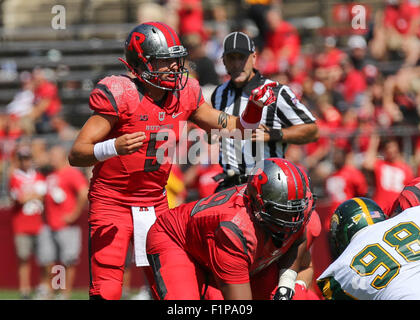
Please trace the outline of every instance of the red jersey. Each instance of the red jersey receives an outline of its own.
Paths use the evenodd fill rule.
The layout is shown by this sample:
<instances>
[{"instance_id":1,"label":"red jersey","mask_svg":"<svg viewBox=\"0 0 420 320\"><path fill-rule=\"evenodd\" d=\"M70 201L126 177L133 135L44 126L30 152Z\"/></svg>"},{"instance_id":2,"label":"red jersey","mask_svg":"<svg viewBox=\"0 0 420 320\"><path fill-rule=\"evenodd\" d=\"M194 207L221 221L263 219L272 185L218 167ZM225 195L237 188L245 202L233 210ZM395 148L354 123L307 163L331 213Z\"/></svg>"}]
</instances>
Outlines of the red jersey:
<instances>
[{"instance_id":1,"label":"red jersey","mask_svg":"<svg viewBox=\"0 0 420 320\"><path fill-rule=\"evenodd\" d=\"M328 194L329 198L331 202L331 210L334 211L338 205L344 201L352 198L356 196L366 196L368 187L366 179L360 170L356 168L351 166L345 165L326 179L326 190Z\"/></svg>"},{"instance_id":2,"label":"red jersey","mask_svg":"<svg viewBox=\"0 0 420 320\"><path fill-rule=\"evenodd\" d=\"M11 197L15 201L11 211L13 211L12 224L14 233L34 234L38 234L41 228L43 223L42 219L43 207L41 200L32 200L28 201L23 205L19 204L16 200L25 194L35 193L41 196L45 195L45 179L41 174L32 169L27 172L25 172L19 169L15 169L12 173L9 184Z\"/></svg>"},{"instance_id":3,"label":"red jersey","mask_svg":"<svg viewBox=\"0 0 420 320\"><path fill-rule=\"evenodd\" d=\"M387 212L406 184L408 184L413 178L413 172L408 164L401 162L397 162L393 163L382 160L377 160L374 165L375 187L375 191L372 199L386 212Z\"/></svg>"},{"instance_id":4,"label":"red jersey","mask_svg":"<svg viewBox=\"0 0 420 320\"><path fill-rule=\"evenodd\" d=\"M414 19L418 19L420 15L420 7L417 3L413 3L410 1L404 0L398 7L389 5L385 7L384 14L384 25L393 28L402 34L407 34L412 24ZM420 30L417 34L420 35Z\"/></svg>"},{"instance_id":5,"label":"red jersey","mask_svg":"<svg viewBox=\"0 0 420 320\"><path fill-rule=\"evenodd\" d=\"M45 197L45 215L48 224L52 230L59 230L67 225L63 218L67 215L72 214L77 202L78 191L88 186L87 180L80 170L73 167L67 166L48 175L47 180L47 193Z\"/></svg>"},{"instance_id":6,"label":"red jersey","mask_svg":"<svg viewBox=\"0 0 420 320\"><path fill-rule=\"evenodd\" d=\"M223 168L218 164L212 164L210 165L200 165L197 175L198 176L197 187L199 195L199 198L203 198L212 195L215 191L219 184L212 178L223 172Z\"/></svg>"},{"instance_id":7,"label":"red jersey","mask_svg":"<svg viewBox=\"0 0 420 320\"><path fill-rule=\"evenodd\" d=\"M390 207L388 212L385 212L387 216L392 217L402 212L408 208L420 205L420 177L417 177L405 186L403 190L397 198L394 203L392 207Z\"/></svg>"},{"instance_id":8,"label":"red jersey","mask_svg":"<svg viewBox=\"0 0 420 320\"><path fill-rule=\"evenodd\" d=\"M283 49L287 48L287 53L288 53L286 57L289 64L294 64L299 56L300 50L300 38L296 28L291 24L285 21L282 21L275 30L271 30L266 33L266 40L265 42L268 48L273 52L277 59L282 58L281 54Z\"/></svg>"},{"instance_id":9,"label":"red jersey","mask_svg":"<svg viewBox=\"0 0 420 320\"><path fill-rule=\"evenodd\" d=\"M155 102L145 95L142 84L136 79L132 79L126 76L113 76L102 79L91 93L89 103L91 109L101 114L117 116L118 122L105 139L115 138L124 134L141 131L145 133L146 137L141 148L136 152L130 155L116 156L95 165L91 182L89 197L102 199L105 197L124 205L151 205L157 200L162 198L164 189L171 169L171 162L166 158L168 155L167 151L176 145L185 124L189 117L204 101L198 81L190 78L184 89L180 91L168 91L162 103ZM166 153L161 151L166 149Z\"/></svg>"},{"instance_id":10,"label":"red jersey","mask_svg":"<svg viewBox=\"0 0 420 320\"><path fill-rule=\"evenodd\" d=\"M271 240L270 236L252 220L252 214L245 204L245 196L246 185L233 187L197 201L182 205L159 216L152 228L162 229L203 267L209 270L224 283L237 284L249 282L251 277L268 266L282 256L303 233L304 228L285 241L281 247L276 247ZM153 243L147 243L148 251L153 247Z\"/></svg>"},{"instance_id":11,"label":"red jersey","mask_svg":"<svg viewBox=\"0 0 420 320\"><path fill-rule=\"evenodd\" d=\"M39 101L43 99L47 99L51 100L45 112L48 116L52 116L58 114L61 108L61 102L59 97L58 90L57 86L51 82L45 81L36 88L34 92L34 100L35 104L39 102Z\"/></svg>"}]
</instances>

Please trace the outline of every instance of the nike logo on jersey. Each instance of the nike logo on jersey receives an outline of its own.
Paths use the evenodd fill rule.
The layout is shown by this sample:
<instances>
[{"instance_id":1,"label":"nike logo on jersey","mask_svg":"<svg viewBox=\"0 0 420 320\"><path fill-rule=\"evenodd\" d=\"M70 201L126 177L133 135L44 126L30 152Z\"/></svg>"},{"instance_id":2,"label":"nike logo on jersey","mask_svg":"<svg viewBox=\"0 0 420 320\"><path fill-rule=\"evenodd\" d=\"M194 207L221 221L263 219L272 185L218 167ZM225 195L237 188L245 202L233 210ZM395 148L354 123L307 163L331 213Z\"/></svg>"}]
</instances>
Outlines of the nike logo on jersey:
<instances>
[{"instance_id":1,"label":"nike logo on jersey","mask_svg":"<svg viewBox=\"0 0 420 320\"><path fill-rule=\"evenodd\" d=\"M176 113L172 114L172 118L174 118L174 119L183 113L184 112L180 112L176 114L174 114Z\"/></svg>"}]
</instances>

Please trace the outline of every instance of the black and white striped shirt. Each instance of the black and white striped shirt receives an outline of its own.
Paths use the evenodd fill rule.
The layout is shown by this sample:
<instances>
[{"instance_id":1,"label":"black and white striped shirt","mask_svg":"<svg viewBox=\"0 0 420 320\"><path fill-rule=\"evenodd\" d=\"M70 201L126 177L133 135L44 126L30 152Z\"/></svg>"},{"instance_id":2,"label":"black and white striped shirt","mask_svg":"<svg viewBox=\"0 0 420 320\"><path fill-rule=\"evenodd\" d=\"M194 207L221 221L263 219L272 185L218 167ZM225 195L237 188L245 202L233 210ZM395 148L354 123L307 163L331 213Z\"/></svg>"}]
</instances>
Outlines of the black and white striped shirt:
<instances>
[{"instance_id":1,"label":"black and white striped shirt","mask_svg":"<svg viewBox=\"0 0 420 320\"><path fill-rule=\"evenodd\" d=\"M257 143L251 141L245 137L246 140L222 139L220 143L219 161L225 172L231 168L238 174L247 174L254 166L257 161L271 157L284 157L287 144L280 141L273 141ZM274 88L274 92L277 97L276 102L269 106L264 108L260 124L264 124L270 128L277 129L286 128L294 125L303 124L314 123L316 119L307 108L307 107L300 102L288 86L282 85ZM211 101L214 108L235 116L240 116L245 109L252 90L264 84L272 81L262 76L256 69L256 75L242 88L236 88L230 80L218 86L212 94Z\"/></svg>"}]
</instances>

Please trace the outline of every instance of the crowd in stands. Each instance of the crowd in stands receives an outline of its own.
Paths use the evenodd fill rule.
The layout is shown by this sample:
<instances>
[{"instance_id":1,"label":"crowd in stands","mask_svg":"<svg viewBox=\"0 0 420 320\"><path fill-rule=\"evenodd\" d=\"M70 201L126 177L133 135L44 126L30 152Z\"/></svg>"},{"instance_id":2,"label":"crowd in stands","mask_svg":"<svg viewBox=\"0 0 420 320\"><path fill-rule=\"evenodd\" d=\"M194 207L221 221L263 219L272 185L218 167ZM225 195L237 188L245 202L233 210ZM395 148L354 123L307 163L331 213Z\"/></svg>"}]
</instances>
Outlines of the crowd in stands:
<instances>
[{"instance_id":1,"label":"crowd in stands","mask_svg":"<svg viewBox=\"0 0 420 320\"><path fill-rule=\"evenodd\" d=\"M258 70L271 79L287 84L316 117L322 136L317 142L302 146L290 145L285 157L307 168L316 194L334 208L345 199L355 196L371 196L380 205L386 206L391 198L400 192L405 184L420 172L420 1L406 0L384 0L383 9L372 14L366 30L352 30L350 25L347 34L318 34L322 44L303 44L297 28L283 18L279 1L245 1L249 7L245 17L243 11L236 17L229 17L223 2L215 2L209 12L204 12L201 0L180 0L176 8L171 1L147 4L139 8L138 21L157 20L173 23L189 52L187 63L191 76L198 79L207 102L213 89L225 80L226 73L221 58L224 35L236 29L251 35L257 43ZM72 142L77 132L61 115L60 95L53 75L40 67L20 74L21 91L3 108L0 118L1 157L3 161L17 161L16 151L23 141L31 141L31 156L35 167L48 176L50 159L47 143L43 136L52 134L62 141ZM220 173L219 165L176 165L167 184L172 206L211 194L217 186L211 177ZM11 173L15 165L11 165L3 175ZM84 175L89 178L91 173L87 170ZM218 151L212 150L212 157Z\"/></svg>"}]
</instances>

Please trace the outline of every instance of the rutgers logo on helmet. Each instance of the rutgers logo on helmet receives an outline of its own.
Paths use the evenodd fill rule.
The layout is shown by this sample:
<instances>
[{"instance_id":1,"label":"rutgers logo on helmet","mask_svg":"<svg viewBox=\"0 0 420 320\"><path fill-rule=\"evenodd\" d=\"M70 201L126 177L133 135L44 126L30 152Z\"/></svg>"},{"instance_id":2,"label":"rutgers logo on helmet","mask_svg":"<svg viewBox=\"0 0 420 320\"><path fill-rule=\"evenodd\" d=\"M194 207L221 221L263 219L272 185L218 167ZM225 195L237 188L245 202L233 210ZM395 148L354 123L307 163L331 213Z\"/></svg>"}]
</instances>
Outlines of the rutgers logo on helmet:
<instances>
[{"instance_id":1,"label":"rutgers logo on helmet","mask_svg":"<svg viewBox=\"0 0 420 320\"><path fill-rule=\"evenodd\" d=\"M311 192L309 188L309 182L306 174L291 162L284 159L276 158L269 158L258 162L250 174L247 191L255 218L263 227L271 233L274 243L278 246L291 235L299 231L302 227L309 219L311 213L314 208L314 200Z\"/></svg>"},{"instance_id":2,"label":"rutgers logo on helmet","mask_svg":"<svg viewBox=\"0 0 420 320\"><path fill-rule=\"evenodd\" d=\"M120 59L133 74L141 81L165 90L182 90L187 83L189 72L184 66L185 57L189 54L181 43L177 33L169 26L163 23L157 22L147 22L139 25L132 30L128 36L125 43L125 54L126 60ZM153 65L158 59L176 59L177 69L173 71L157 71Z\"/></svg>"},{"instance_id":3,"label":"rutgers logo on helmet","mask_svg":"<svg viewBox=\"0 0 420 320\"><path fill-rule=\"evenodd\" d=\"M334 259L338 257L345 249L356 234L363 229L368 226L386 219L385 215L383 211L376 202L368 198L362 197L356 197L343 202L339 205L334 212L331 219L330 228L329 240L331 252Z\"/></svg>"}]
</instances>

